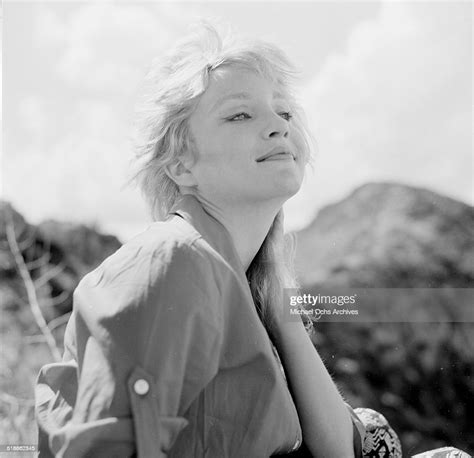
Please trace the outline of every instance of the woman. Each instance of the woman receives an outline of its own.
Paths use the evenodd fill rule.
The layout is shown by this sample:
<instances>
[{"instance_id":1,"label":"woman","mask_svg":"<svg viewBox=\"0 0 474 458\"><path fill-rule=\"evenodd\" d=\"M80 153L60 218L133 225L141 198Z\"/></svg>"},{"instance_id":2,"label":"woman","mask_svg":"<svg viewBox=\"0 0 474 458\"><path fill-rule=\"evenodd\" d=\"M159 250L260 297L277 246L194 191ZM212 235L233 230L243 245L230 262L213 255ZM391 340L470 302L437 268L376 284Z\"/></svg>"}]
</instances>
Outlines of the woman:
<instances>
[{"instance_id":1,"label":"woman","mask_svg":"<svg viewBox=\"0 0 474 458\"><path fill-rule=\"evenodd\" d=\"M342 458L360 455L364 428L350 407L343 400L313 346L302 322L286 322L282 317L281 291L295 284L285 257L282 204L299 190L309 158L309 143L301 112L290 89L293 70L284 54L273 45L223 39L209 26L183 40L164 59L155 63L148 79L153 92L143 110L142 141L137 150L145 162L137 176L157 222L122 247L82 280L74 294L74 310L66 331L64 362L45 366L38 377L37 406L40 456L239 457L264 457L295 452L301 455ZM286 372L280 370L279 354Z\"/></svg>"}]
</instances>

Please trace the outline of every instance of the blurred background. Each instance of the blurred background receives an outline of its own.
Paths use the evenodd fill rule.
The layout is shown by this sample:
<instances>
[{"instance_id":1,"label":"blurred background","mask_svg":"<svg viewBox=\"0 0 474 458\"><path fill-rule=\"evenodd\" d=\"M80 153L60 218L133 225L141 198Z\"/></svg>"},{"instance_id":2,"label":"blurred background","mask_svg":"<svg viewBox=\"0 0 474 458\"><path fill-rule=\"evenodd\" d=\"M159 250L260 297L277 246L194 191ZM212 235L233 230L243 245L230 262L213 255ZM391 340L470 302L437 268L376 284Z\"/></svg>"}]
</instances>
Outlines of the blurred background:
<instances>
[{"instance_id":1,"label":"blurred background","mask_svg":"<svg viewBox=\"0 0 474 458\"><path fill-rule=\"evenodd\" d=\"M185 2L5 2L3 6L3 71L0 248L1 365L0 370L0 443L36 443L32 404L34 380L40 367L60 355L64 328L71 309L71 294L81 277L151 222L138 191L124 185L131 174L133 154L130 140L134 106L149 62L185 33L192 20L204 16L227 22L243 35L269 40L283 48L302 74L297 93L307 113L317 145L314 169L308 169L302 191L286 204L286 229L298 234L297 269L304 289L315 292L319 286L473 288L474 233L472 145L472 6L470 2ZM474 453L474 324L439 321L429 313L430 304L416 304L427 322L386 323L383 303L379 306L380 323L318 323L314 342L348 401L355 407L370 407L383 413L401 438L405 456L449 444Z\"/></svg>"}]
</instances>

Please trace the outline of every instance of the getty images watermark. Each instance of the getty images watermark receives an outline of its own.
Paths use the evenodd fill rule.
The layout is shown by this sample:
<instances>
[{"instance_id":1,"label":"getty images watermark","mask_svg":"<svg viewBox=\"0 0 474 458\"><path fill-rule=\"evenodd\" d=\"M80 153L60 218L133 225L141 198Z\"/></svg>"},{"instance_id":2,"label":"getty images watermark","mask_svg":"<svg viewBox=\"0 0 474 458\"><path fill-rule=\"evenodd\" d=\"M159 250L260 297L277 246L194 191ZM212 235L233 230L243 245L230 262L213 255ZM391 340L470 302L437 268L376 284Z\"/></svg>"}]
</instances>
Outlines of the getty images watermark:
<instances>
[{"instance_id":1,"label":"getty images watermark","mask_svg":"<svg viewBox=\"0 0 474 458\"><path fill-rule=\"evenodd\" d=\"M348 288L322 287L313 289L307 291L289 288L283 290L284 298L284 316L286 320L293 321L300 320L302 315L314 321L331 322L474 322L474 288Z\"/></svg>"}]
</instances>

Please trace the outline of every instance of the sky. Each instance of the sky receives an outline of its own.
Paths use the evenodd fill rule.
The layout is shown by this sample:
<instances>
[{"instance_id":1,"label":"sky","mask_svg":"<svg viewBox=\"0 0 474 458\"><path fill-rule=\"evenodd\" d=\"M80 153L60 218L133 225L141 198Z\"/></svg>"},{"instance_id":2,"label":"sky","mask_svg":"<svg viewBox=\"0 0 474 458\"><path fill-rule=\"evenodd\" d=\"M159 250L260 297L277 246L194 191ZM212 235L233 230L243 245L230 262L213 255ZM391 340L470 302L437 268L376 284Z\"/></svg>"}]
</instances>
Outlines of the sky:
<instances>
[{"instance_id":1,"label":"sky","mask_svg":"<svg viewBox=\"0 0 474 458\"><path fill-rule=\"evenodd\" d=\"M317 146L313 171L308 169L301 191L285 205L286 230L300 229L310 222L320 208L343 198L364 182L393 181L426 188L473 205L472 126L472 7L470 2L411 1L333 2L130 2L122 1L56 2L6 1L3 7L2 167L0 181L0 197L9 201L33 224L49 218L97 225L125 240L144 229L150 220L139 190L125 185L130 176L133 153L130 140L133 111L148 64L187 31L187 26L199 17L210 17L229 23L239 34L271 41L282 48L300 71L301 81L296 91L306 112Z\"/></svg>"}]
</instances>

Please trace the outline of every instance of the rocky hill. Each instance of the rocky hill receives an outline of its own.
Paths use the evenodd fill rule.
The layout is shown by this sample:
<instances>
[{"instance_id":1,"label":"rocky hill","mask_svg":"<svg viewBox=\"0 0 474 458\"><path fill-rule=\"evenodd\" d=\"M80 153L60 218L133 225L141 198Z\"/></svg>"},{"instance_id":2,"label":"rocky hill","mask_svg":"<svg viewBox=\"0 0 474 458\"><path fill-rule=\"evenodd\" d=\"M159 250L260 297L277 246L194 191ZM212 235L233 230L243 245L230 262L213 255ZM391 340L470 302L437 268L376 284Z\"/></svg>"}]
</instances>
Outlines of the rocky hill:
<instances>
[{"instance_id":1,"label":"rocky hill","mask_svg":"<svg viewBox=\"0 0 474 458\"><path fill-rule=\"evenodd\" d=\"M325 283L366 287L432 287L451 286L466 287L474 285L474 209L470 206L427 190L390 183L375 183L363 185L342 201L323 208L309 226L296 234L298 243L296 267L302 283L308 285Z\"/></svg>"},{"instance_id":2,"label":"rocky hill","mask_svg":"<svg viewBox=\"0 0 474 458\"><path fill-rule=\"evenodd\" d=\"M48 221L37 226L27 222L9 203L0 201L0 365L0 443L21 444L35 444L37 434L34 420L33 387L40 367L53 361L52 354L34 318L24 283L19 273L11 247L11 243L16 244L30 276L41 311L48 323L59 351L61 350L65 325L72 306L72 293L83 275L94 268L106 257L122 245L115 236L102 234L94 228L66 223ZM8 241L7 233L14 236Z\"/></svg>"},{"instance_id":3,"label":"rocky hill","mask_svg":"<svg viewBox=\"0 0 474 458\"><path fill-rule=\"evenodd\" d=\"M321 210L310 226L296 234L298 243L296 265L304 290L311 292L321 286L388 288L445 287L472 288L474 277L474 208L427 190L390 183L377 183L361 186L345 199ZM374 313L379 313L380 322L352 323L339 322L317 323L313 341L346 398L354 407L365 406L382 412L400 436L406 456L450 444L472 452L474 445L474 324L454 322L388 323L383 320L387 305L381 302ZM6 239L7 222L12 218L22 255L29 266L33 281L44 279L38 293L47 321L55 320L54 336L60 344L66 316L71 307L71 294L81 277L118 248L121 243L113 236L102 234L94 228L50 221L37 226L30 224L6 202L0 202L0 293L1 331L0 410L0 443L35 443L35 431L31 401L33 384L40 366L51 361L51 352L37 337L39 333L26 300L25 290ZM429 310L430 304L417 304L418 308Z\"/></svg>"},{"instance_id":4,"label":"rocky hill","mask_svg":"<svg viewBox=\"0 0 474 458\"><path fill-rule=\"evenodd\" d=\"M14 209L9 203L0 201L0 310L19 310L26 301L24 287L18 273L14 258L7 239L7 225L11 224L14 229L15 237L24 260L30 268L30 272L33 282L47 275L52 274L38 289L39 301L57 299L54 307L44 307L44 313L50 319L67 312L71 310L71 296L80 279L89 271L96 267L103 259L111 254L122 245L115 236L102 234L98 230L84 225L52 221L46 221L36 226L28 223L21 214Z\"/></svg>"},{"instance_id":5,"label":"rocky hill","mask_svg":"<svg viewBox=\"0 0 474 458\"><path fill-rule=\"evenodd\" d=\"M471 288L469 293L473 300L460 306L454 302L441 304L452 321L440 322L433 321L433 301L414 301L410 292L406 298L406 310L416 310L418 317L417 323L407 317L405 322L387 322L389 302L381 301L373 305L373 322L318 322L315 327L314 343L346 396L354 406L365 406L383 412L400 436L406 456L444 445L455 445L472 453L474 446L474 321L461 322L468 306L471 318L474 305L474 209L470 206L427 190L390 183L365 184L343 200L322 209L311 224L297 234L297 248L296 267L305 293L317 294L323 287L366 288L433 288Z\"/></svg>"}]
</instances>

